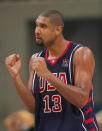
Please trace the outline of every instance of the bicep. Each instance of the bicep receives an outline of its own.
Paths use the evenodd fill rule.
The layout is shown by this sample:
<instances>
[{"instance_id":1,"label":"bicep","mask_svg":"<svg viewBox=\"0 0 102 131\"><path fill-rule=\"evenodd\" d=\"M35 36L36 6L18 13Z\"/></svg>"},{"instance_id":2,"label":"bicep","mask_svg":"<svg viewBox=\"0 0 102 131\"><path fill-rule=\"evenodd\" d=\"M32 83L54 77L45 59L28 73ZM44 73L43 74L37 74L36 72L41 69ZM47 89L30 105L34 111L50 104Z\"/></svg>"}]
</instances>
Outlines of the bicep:
<instances>
[{"instance_id":1,"label":"bicep","mask_svg":"<svg viewBox=\"0 0 102 131\"><path fill-rule=\"evenodd\" d=\"M73 58L74 66L74 84L79 87L82 88L83 91L87 94L89 94L90 89L92 85L92 79L94 71L95 63L93 55L91 51L91 50L86 47L82 47L82 48L75 52L74 59Z\"/></svg>"}]
</instances>

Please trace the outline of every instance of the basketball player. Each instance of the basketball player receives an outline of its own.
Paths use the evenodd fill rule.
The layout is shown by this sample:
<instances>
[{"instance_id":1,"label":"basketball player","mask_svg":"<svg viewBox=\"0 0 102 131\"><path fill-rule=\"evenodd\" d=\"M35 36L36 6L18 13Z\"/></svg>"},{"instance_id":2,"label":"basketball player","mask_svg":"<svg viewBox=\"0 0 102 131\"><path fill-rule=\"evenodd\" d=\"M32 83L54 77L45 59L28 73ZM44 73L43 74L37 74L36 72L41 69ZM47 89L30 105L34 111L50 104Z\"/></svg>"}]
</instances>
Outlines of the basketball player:
<instances>
[{"instance_id":1,"label":"basketball player","mask_svg":"<svg viewBox=\"0 0 102 131\"><path fill-rule=\"evenodd\" d=\"M95 65L95 61L92 52L89 48L71 41L67 41L64 37L62 33L64 25L63 17L60 12L53 10L49 10L51 11L46 11L42 13L37 17L36 22L36 27L35 31L36 41L39 44L43 43L46 47L46 49L38 54L34 54L31 58L29 66L29 79L27 89L26 87L21 79L20 73L21 63L21 56L18 54L13 54L6 58L5 62L8 69L14 81L17 92L20 98L28 109L30 111L35 113L35 130L38 131L98 131L97 123L94 112L93 97L93 88L92 81Z\"/></svg>"}]
</instances>

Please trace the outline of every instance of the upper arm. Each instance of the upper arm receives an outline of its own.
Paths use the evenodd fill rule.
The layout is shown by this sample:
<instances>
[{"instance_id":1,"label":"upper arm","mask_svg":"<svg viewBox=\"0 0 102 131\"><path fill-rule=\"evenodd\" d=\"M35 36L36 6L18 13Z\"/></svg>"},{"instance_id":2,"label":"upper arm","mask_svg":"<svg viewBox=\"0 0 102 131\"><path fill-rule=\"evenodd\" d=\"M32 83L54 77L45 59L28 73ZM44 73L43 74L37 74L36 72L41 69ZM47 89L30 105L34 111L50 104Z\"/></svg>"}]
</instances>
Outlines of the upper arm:
<instances>
[{"instance_id":1,"label":"upper arm","mask_svg":"<svg viewBox=\"0 0 102 131\"><path fill-rule=\"evenodd\" d=\"M91 50L89 48L85 47L80 47L82 48L77 49L75 53L74 54L73 62L74 64L73 68L74 72L74 84L82 89L82 90L87 97L89 96L89 92L92 85L92 79L94 71L95 66L95 62L94 57Z\"/></svg>"},{"instance_id":2,"label":"upper arm","mask_svg":"<svg viewBox=\"0 0 102 131\"><path fill-rule=\"evenodd\" d=\"M32 92L33 80L33 73L29 75L28 85L28 89Z\"/></svg>"}]
</instances>

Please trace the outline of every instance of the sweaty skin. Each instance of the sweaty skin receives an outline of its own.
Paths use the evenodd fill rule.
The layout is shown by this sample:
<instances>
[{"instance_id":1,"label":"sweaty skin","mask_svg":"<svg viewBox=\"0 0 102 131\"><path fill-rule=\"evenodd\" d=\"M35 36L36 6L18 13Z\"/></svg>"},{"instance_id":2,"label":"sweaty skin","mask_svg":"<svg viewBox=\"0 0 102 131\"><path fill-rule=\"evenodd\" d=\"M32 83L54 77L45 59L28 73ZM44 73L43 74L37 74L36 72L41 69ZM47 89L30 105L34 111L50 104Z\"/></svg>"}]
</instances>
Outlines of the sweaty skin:
<instances>
[{"instance_id":1,"label":"sweaty skin","mask_svg":"<svg viewBox=\"0 0 102 131\"><path fill-rule=\"evenodd\" d=\"M33 94L32 95L33 72L36 71L37 75L44 78L45 79L59 91L65 99L76 106L80 108L83 108L87 103L91 86L92 86L92 79L94 71L95 65L95 63L93 55L91 51L88 47L81 47L75 51L73 59L74 82L74 85L65 84L59 79L52 74L48 69L44 58L38 58L37 59L36 54L31 57L29 65L29 77L28 84L29 85L25 86L22 80L20 75L21 63L21 56L17 54L13 54L9 56L5 59L5 63L12 77L18 94L20 98L30 112L35 112L35 98ZM36 21L36 27L35 32L36 40L39 44L43 42L43 43L48 49L48 59L53 58L57 58L62 55L69 43L69 41L65 40L62 34L63 27L61 26L53 26L48 18L41 16L39 16Z\"/></svg>"}]
</instances>

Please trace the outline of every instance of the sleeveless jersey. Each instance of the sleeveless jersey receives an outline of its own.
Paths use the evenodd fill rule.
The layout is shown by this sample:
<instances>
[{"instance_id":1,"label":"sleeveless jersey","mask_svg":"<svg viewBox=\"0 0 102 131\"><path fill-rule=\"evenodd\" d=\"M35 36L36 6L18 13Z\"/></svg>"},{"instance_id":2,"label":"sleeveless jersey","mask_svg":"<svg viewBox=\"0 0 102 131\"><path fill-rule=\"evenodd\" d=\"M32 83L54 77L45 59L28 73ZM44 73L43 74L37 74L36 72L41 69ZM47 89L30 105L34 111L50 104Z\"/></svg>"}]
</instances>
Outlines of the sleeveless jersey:
<instances>
[{"instance_id":1,"label":"sleeveless jersey","mask_svg":"<svg viewBox=\"0 0 102 131\"><path fill-rule=\"evenodd\" d=\"M35 97L36 101L35 120L35 131L98 131L97 122L95 116L94 110L93 95L93 87L90 87L90 92L88 101L85 107L82 109L79 108L67 101L57 90L57 89L46 80L42 78L37 76L36 72L34 72L33 83L32 91ZM68 84L74 85L73 74L73 56L75 51L83 45L79 44L78 44L74 42L70 42L68 45L68 46L62 55L58 59L48 60L47 55L47 49L46 49L38 54L38 57L44 57L47 65L47 68L57 77L65 83Z\"/></svg>"}]
</instances>

